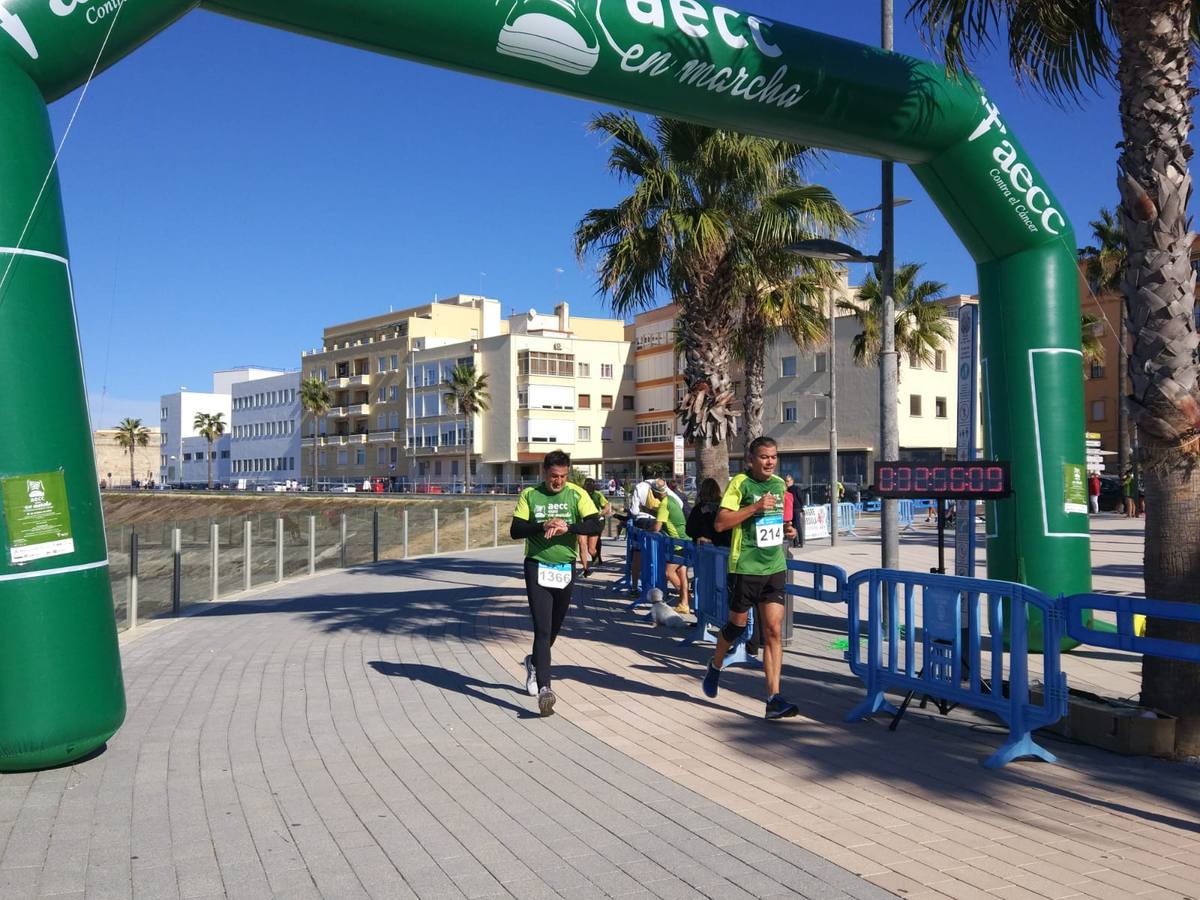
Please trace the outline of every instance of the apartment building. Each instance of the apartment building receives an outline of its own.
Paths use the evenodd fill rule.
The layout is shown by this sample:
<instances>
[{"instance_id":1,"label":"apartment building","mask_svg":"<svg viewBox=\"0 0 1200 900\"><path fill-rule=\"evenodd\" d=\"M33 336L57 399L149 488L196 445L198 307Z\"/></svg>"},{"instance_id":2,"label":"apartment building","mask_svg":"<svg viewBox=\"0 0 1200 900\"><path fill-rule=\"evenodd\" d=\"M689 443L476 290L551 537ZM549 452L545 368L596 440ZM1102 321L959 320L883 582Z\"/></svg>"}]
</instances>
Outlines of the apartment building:
<instances>
[{"instance_id":1,"label":"apartment building","mask_svg":"<svg viewBox=\"0 0 1200 900\"><path fill-rule=\"evenodd\" d=\"M633 443L621 441L633 419L633 375L621 321L572 317L565 302L548 315L532 310L503 319L498 301L474 295L458 295L423 306L325 329L325 346L302 356L303 377L324 378L334 392L334 407L318 426L314 439L312 422L305 422L301 439L302 475L310 471L314 443L323 480L355 482L380 477L399 483L450 485L463 480L468 458L473 483L528 481L539 476L542 456L556 446L572 454L574 464L595 474L632 468ZM469 364L489 376L490 409L474 422L467 421L445 400L445 382L458 364Z\"/></svg>"},{"instance_id":2,"label":"apartment building","mask_svg":"<svg viewBox=\"0 0 1200 900\"><path fill-rule=\"evenodd\" d=\"M803 349L783 333L767 346L764 394L764 433L779 441L780 474L792 474L800 483L829 483L829 345ZM681 359L676 355L673 331L678 307L670 305L640 314L626 331L634 350L636 378L635 455L641 470L671 466L674 436L679 431L675 411L684 392ZM901 358L898 420L901 458L917 460L953 457L956 443L957 353L957 308L963 303L975 303L975 297L955 296L938 301L945 307L951 338L928 365L914 356ZM877 365L858 366L853 359L853 343L861 328L851 311L837 307L837 302L855 296L844 269L834 292L836 318L833 360L836 378L839 476L843 482L868 484L872 479L879 429L879 390ZM730 443L731 458L736 460L744 449L740 431ZM740 367L732 373L739 408L743 391ZM695 474L694 449L686 448L685 473ZM977 442L982 446L982 429Z\"/></svg>"},{"instance_id":3,"label":"apartment building","mask_svg":"<svg viewBox=\"0 0 1200 900\"><path fill-rule=\"evenodd\" d=\"M630 344L625 338L625 326L621 320L570 316L569 305L563 302L550 315L540 315L534 310L508 318L508 334L479 342L480 365L490 375L493 400L506 396L511 413L490 415L480 448L486 476L505 481L528 481L539 476L542 459L550 449L559 448L571 453L573 465L598 478L622 480L633 475L635 462L634 435L636 391Z\"/></svg>"}]
</instances>

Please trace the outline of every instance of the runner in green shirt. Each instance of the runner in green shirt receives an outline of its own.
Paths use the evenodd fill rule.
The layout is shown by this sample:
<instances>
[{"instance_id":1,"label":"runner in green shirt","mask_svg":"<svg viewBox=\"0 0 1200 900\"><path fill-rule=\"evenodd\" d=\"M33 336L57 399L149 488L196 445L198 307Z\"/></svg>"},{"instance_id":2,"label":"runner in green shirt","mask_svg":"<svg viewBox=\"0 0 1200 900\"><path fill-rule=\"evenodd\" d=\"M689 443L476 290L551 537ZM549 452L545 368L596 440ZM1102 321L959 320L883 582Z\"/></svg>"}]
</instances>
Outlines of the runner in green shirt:
<instances>
[{"instance_id":1,"label":"runner in green shirt","mask_svg":"<svg viewBox=\"0 0 1200 900\"><path fill-rule=\"evenodd\" d=\"M778 461L776 441L768 437L760 437L751 442L748 452L749 472L735 476L725 491L715 525L716 531L733 531L729 562L728 596L729 620L720 633L713 658L707 668L703 683L704 694L716 698L721 666L730 648L746 630L749 609L753 606L762 632L763 663L767 692L765 717L771 720L798 715L799 709L779 694L782 662L782 630L787 559L783 544L796 535L794 526L783 519L785 482L774 474Z\"/></svg>"},{"instance_id":2,"label":"runner in green shirt","mask_svg":"<svg viewBox=\"0 0 1200 900\"><path fill-rule=\"evenodd\" d=\"M602 522L601 533L593 535L582 535L578 537L580 559L583 565L582 577L590 576L592 563L598 565L602 563L600 551L603 526ZM583 489L592 500L602 519L607 519L612 513L611 506L604 494L597 489L594 479L589 478L584 481Z\"/></svg>"},{"instance_id":3,"label":"runner in green shirt","mask_svg":"<svg viewBox=\"0 0 1200 900\"><path fill-rule=\"evenodd\" d=\"M603 523L592 500L583 489L569 482L570 456L556 449L544 457L544 482L521 492L509 530L512 539L525 539L524 575L534 634L532 653L525 658L526 692L537 696L540 714L546 716L552 713L556 698L550 686L551 647L559 632L570 606L578 535L598 534Z\"/></svg>"},{"instance_id":4,"label":"runner in green shirt","mask_svg":"<svg viewBox=\"0 0 1200 900\"><path fill-rule=\"evenodd\" d=\"M671 538L687 538L686 521L680 501L668 489L667 483L662 479L658 479L652 483L652 494L659 500L659 504L653 529L656 532L664 532ZM678 590L680 599L675 611L682 615L691 615L689 585L685 566L675 563L666 563L666 579Z\"/></svg>"}]
</instances>

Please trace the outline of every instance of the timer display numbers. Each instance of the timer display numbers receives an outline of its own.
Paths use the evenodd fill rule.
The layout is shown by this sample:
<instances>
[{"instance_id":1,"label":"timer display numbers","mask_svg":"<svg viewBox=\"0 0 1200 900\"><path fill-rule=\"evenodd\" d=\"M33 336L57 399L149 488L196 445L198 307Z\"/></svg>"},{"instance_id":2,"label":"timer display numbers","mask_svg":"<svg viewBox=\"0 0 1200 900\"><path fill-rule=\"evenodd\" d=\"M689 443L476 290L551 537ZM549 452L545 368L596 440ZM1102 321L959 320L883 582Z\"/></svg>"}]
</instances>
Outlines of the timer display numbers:
<instances>
[{"instance_id":1,"label":"timer display numbers","mask_svg":"<svg viewBox=\"0 0 1200 900\"><path fill-rule=\"evenodd\" d=\"M875 488L880 497L890 499L911 499L984 500L1005 498L1011 494L1009 462L976 460L929 464L901 462L875 462Z\"/></svg>"}]
</instances>

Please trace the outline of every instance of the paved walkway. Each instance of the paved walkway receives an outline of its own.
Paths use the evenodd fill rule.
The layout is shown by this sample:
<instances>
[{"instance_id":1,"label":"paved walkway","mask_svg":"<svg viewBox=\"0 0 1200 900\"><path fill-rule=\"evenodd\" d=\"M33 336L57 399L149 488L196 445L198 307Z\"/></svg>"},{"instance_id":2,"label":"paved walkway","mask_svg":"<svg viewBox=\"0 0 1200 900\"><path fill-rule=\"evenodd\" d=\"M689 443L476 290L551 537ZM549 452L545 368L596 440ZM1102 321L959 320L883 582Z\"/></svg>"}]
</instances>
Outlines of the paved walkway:
<instances>
[{"instance_id":1,"label":"paved walkway","mask_svg":"<svg viewBox=\"0 0 1200 900\"><path fill-rule=\"evenodd\" d=\"M886 892L641 763L578 725L576 713L540 719L510 667L501 664L479 636L495 629L516 632L526 621L515 548L316 577L141 630L123 649L130 709L126 724L101 755L71 767L36 774L0 775L0 897L293 898L610 897L752 897L881 898ZM746 793L731 781L731 795Z\"/></svg>"},{"instance_id":2,"label":"paved walkway","mask_svg":"<svg viewBox=\"0 0 1200 900\"><path fill-rule=\"evenodd\" d=\"M842 717L863 693L832 645L845 631L835 609L814 604L797 610L797 644L785 655L785 691L803 706L801 718L764 723L761 675L731 669L715 702L698 691L705 652L624 613L612 565L587 585L555 651L560 715L541 721L518 683L529 634L516 552L509 548L319 576L144 630L123 646L131 714L104 754L73 767L32 775L0 775L0 896L159 897L439 897L443 896L846 897L1061 898L1200 897L1200 769L1054 742L1059 765L1018 762L997 773L979 765L1002 739L994 723L960 710L945 718L914 709L894 734L883 723L842 724ZM1137 566L1138 526L1116 519L1098 523L1096 569ZM1128 655L1086 658L1071 657L1097 686L1128 683L1134 670ZM805 550L855 569L875 564L878 546L866 538ZM928 531L905 537L903 563L925 569L934 553Z\"/></svg>"}]
</instances>

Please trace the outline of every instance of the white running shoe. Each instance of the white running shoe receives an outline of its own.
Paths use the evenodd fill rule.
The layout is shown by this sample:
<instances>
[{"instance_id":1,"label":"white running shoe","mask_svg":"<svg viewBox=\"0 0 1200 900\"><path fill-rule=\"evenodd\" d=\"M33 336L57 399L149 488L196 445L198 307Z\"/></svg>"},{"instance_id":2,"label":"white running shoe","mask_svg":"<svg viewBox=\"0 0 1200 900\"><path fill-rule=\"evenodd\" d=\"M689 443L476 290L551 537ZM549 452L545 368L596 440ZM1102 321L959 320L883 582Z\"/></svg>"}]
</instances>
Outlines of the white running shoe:
<instances>
[{"instance_id":1,"label":"white running shoe","mask_svg":"<svg viewBox=\"0 0 1200 900\"><path fill-rule=\"evenodd\" d=\"M538 688L536 676L536 669L532 659L532 655L527 655L524 660L526 679L526 691L529 696L534 697L538 696Z\"/></svg>"},{"instance_id":2,"label":"white running shoe","mask_svg":"<svg viewBox=\"0 0 1200 900\"><path fill-rule=\"evenodd\" d=\"M498 39L497 51L502 54L535 62L575 75L586 75L593 69L599 57L599 43L594 30L573 0L516 0Z\"/></svg>"},{"instance_id":3,"label":"white running shoe","mask_svg":"<svg viewBox=\"0 0 1200 900\"><path fill-rule=\"evenodd\" d=\"M549 686L540 689L538 693L538 698L539 712L542 717L546 717L553 714L553 708L556 701L556 696Z\"/></svg>"}]
</instances>

